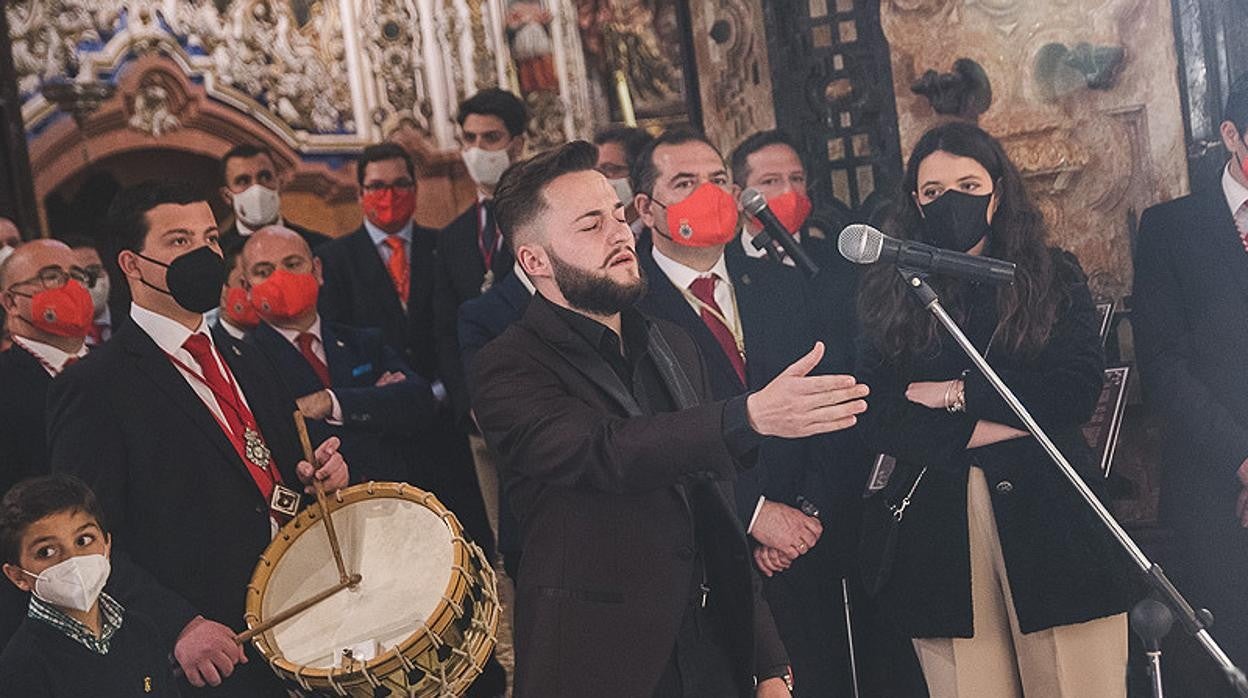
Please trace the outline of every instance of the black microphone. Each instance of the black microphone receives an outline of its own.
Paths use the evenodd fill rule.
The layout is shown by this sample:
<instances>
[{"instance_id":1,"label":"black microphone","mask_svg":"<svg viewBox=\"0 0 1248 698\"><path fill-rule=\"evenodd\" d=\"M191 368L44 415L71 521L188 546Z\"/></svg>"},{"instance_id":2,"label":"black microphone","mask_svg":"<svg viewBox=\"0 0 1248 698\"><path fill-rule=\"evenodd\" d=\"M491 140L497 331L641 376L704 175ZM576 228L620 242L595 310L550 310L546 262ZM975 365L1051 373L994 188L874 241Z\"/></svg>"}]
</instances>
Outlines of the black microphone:
<instances>
[{"instance_id":1,"label":"black microphone","mask_svg":"<svg viewBox=\"0 0 1248 698\"><path fill-rule=\"evenodd\" d=\"M763 234L770 234L771 241L778 244L783 250L809 278L819 273L819 268L769 208L766 199L762 193L752 188L747 188L741 194L740 201L744 209L760 221L764 227Z\"/></svg>"},{"instance_id":2,"label":"black microphone","mask_svg":"<svg viewBox=\"0 0 1248 698\"><path fill-rule=\"evenodd\" d=\"M857 264L892 263L901 268L913 271L944 275L995 285L1013 284L1015 263L957 252L918 242L889 237L873 227L865 224L852 224L843 229L838 240L838 249L843 257Z\"/></svg>"}]
</instances>

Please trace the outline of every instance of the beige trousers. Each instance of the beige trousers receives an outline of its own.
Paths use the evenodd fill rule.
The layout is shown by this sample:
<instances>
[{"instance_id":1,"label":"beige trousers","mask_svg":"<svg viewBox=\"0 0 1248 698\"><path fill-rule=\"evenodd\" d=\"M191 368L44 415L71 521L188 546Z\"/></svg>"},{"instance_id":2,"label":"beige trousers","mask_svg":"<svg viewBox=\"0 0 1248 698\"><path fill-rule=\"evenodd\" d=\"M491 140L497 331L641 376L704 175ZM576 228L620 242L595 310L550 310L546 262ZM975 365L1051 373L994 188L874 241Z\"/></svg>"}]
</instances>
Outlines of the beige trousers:
<instances>
[{"instance_id":1,"label":"beige trousers","mask_svg":"<svg viewBox=\"0 0 1248 698\"><path fill-rule=\"evenodd\" d=\"M968 513L974 634L972 639L954 638L918 639L913 641L932 698L1126 698L1127 632L1126 614L1024 634L1019 630L985 475L981 469L972 467L968 483Z\"/></svg>"}]
</instances>

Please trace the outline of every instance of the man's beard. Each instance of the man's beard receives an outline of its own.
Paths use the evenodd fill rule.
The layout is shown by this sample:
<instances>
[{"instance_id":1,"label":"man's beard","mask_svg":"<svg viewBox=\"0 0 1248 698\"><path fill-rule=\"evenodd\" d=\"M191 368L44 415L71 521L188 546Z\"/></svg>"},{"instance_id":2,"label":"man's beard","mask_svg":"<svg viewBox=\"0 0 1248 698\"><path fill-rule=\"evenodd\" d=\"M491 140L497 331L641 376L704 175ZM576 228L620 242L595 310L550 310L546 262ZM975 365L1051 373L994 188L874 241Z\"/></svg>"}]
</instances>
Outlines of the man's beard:
<instances>
[{"instance_id":1,"label":"man's beard","mask_svg":"<svg viewBox=\"0 0 1248 698\"><path fill-rule=\"evenodd\" d=\"M551 261L555 282L568 304L575 309L588 313L604 316L614 315L632 306L646 294L647 285L643 270L638 265L639 279L629 284L621 284L603 273L595 274L566 263L548 249L547 253Z\"/></svg>"}]
</instances>

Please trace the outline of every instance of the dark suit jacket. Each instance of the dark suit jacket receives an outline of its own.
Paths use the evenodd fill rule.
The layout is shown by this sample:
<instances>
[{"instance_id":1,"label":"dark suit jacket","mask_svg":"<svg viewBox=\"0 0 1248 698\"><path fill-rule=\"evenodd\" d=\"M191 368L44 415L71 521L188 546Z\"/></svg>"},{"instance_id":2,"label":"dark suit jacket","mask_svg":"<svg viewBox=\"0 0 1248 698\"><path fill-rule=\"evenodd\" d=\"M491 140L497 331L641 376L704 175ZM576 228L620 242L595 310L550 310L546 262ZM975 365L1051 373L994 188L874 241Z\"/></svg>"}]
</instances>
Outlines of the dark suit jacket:
<instances>
[{"instance_id":1,"label":"dark suit jacket","mask_svg":"<svg viewBox=\"0 0 1248 698\"><path fill-rule=\"evenodd\" d=\"M498 282L486 293L464 303L460 308L458 320L458 339L464 374L469 380L465 381L471 392L472 365L478 351L502 333L511 325L522 317L532 297L517 274L511 273ZM519 524L516 520L507 496L499 496L498 531L498 547L503 556L509 572L515 573L515 563L522 548Z\"/></svg>"},{"instance_id":2,"label":"dark suit jacket","mask_svg":"<svg viewBox=\"0 0 1248 698\"><path fill-rule=\"evenodd\" d=\"M308 421L313 444L338 435L344 456L353 467L352 480L359 482L372 480L405 482L410 481L416 446L412 438L413 426L429 426L435 410L433 397L427 382L407 368L396 352L385 344L379 330L354 328L336 323L322 322L321 332L333 391L342 409L343 425L331 425L324 421ZM260 348L271 362L292 400L322 390L323 386L311 366L295 346L267 323L263 323L246 336L249 343ZM407 380L382 387L375 386L377 379L387 371L406 374Z\"/></svg>"},{"instance_id":3,"label":"dark suit jacket","mask_svg":"<svg viewBox=\"0 0 1248 698\"><path fill-rule=\"evenodd\" d=\"M12 348L0 355L0 493L5 492L18 481L48 472L45 417L45 398L52 379L37 358L16 344Z\"/></svg>"},{"instance_id":4,"label":"dark suit jacket","mask_svg":"<svg viewBox=\"0 0 1248 698\"><path fill-rule=\"evenodd\" d=\"M462 367L467 377L471 378L471 367L476 354L487 344L500 335L512 324L521 318L533 297L517 275L509 274L486 293L463 304L460 308L458 318L458 342Z\"/></svg>"},{"instance_id":5,"label":"dark suit jacket","mask_svg":"<svg viewBox=\"0 0 1248 698\"><path fill-rule=\"evenodd\" d=\"M81 476L95 491L113 536L113 556L126 555L156 580L152 585L133 587L121 601L150 615L172 640L196 613L241 630L247 585L259 556L271 541L268 505L216 420L157 344L132 321L105 345L65 371L53 382L48 395L50 459L53 469ZM302 455L291 417L294 407L258 352L240 343L217 347L243 391L286 485L301 490L294 469ZM273 675L255 655L212 695L261 695L275 685Z\"/></svg>"},{"instance_id":6,"label":"dark suit jacket","mask_svg":"<svg viewBox=\"0 0 1248 698\"><path fill-rule=\"evenodd\" d=\"M524 528L524 553L516 598L517 698L575 696L630 697L651 695L669 656L690 596L695 525L700 531L711 589L710 605L724 613L724 635L742 697L752 694L752 673L787 661L751 566L748 543L719 484L735 476L737 466L724 434L725 402L708 402L676 412L645 416L604 358L557 315L551 303L534 298L523 318L478 353L474 366L474 408L484 436L501 457L504 482ZM665 381L677 405L681 385L692 403L710 398L709 381L692 340L675 326L660 322L655 325L670 344L676 362Z\"/></svg>"},{"instance_id":7,"label":"dark suit jacket","mask_svg":"<svg viewBox=\"0 0 1248 698\"><path fill-rule=\"evenodd\" d=\"M1167 522L1183 531L1208 532L1232 529L1244 537L1233 514L1240 488L1235 472L1248 455L1248 372L1244 368L1244 347L1248 347L1248 260L1220 185L1215 183L1207 190L1147 209L1141 218L1135 265L1132 324L1137 338L1139 364L1149 405L1163 417L1165 426L1162 513Z\"/></svg>"},{"instance_id":8,"label":"dark suit jacket","mask_svg":"<svg viewBox=\"0 0 1248 698\"><path fill-rule=\"evenodd\" d=\"M705 360L714 399L725 399L761 388L815 345L816 335L805 283L799 271L761 258L748 258L737 241L726 246L726 265L734 287L745 340L747 385L741 384L731 363L708 327L654 261L650 239L644 236L637 251L648 280L648 292L637 307L648 315L677 324L693 338ZM734 484L736 509L743 526L747 526L760 496L794 507L800 494L829 516L838 516L845 511L846 493L854 492L853 486L833 486L832 479L843 477L851 469L856 483L865 477L865 459L853 438L836 434L801 440L770 440L761 447L757 465L741 474ZM851 368L844 356L829 356L819 371L848 373ZM844 530L830 533L829 540L845 544Z\"/></svg>"},{"instance_id":9,"label":"dark suit jacket","mask_svg":"<svg viewBox=\"0 0 1248 698\"><path fill-rule=\"evenodd\" d=\"M440 374L450 396L457 416L465 419L469 410L469 398L457 336L457 317L462 304L480 296L485 272L485 262L478 243L479 209L475 203L437 234L437 261L435 273L434 309ZM491 267L497 284L511 275L513 258L506 244L493 255Z\"/></svg>"},{"instance_id":10,"label":"dark suit jacket","mask_svg":"<svg viewBox=\"0 0 1248 698\"><path fill-rule=\"evenodd\" d=\"M45 396L52 379L36 358L20 346L14 345L11 349L0 354L0 496L16 483L30 477L45 474L49 471L45 434ZM0 590L0 646L6 643L21 623L26 614L28 596L10 584L3 584Z\"/></svg>"},{"instance_id":11,"label":"dark suit jacket","mask_svg":"<svg viewBox=\"0 0 1248 698\"><path fill-rule=\"evenodd\" d=\"M411 368L431 382L437 375L437 355L434 334L433 290L435 230L414 226L410 254L410 277L409 300L405 310L399 300L388 272L366 229L362 227L350 235L331 241L317 251L323 263L324 283L319 296L319 309L324 319L356 327L380 327L387 344L399 352Z\"/></svg>"},{"instance_id":12,"label":"dark suit jacket","mask_svg":"<svg viewBox=\"0 0 1248 698\"><path fill-rule=\"evenodd\" d=\"M330 236L320 233L286 220L283 225L299 234L308 244L315 252L319 246L332 240ZM219 242L222 249L228 251L232 248L240 248L247 240L240 234L236 221L227 228L221 232Z\"/></svg>"}]
</instances>

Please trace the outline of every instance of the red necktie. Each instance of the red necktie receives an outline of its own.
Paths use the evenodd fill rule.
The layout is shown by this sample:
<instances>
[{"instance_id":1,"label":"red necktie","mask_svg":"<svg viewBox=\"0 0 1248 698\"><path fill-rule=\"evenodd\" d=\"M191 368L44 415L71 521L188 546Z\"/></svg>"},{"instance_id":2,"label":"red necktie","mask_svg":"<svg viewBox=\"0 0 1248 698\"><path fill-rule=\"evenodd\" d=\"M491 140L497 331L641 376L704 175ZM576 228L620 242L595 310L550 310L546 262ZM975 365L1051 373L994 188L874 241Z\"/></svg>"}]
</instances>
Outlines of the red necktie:
<instances>
[{"instance_id":1,"label":"red necktie","mask_svg":"<svg viewBox=\"0 0 1248 698\"><path fill-rule=\"evenodd\" d=\"M235 391L232 382L227 379L220 370L208 336L201 333L191 334L182 347L191 355L202 371L202 379L214 395L226 422L226 434L235 448L265 500L270 501L275 484L281 481L280 474L272 462L266 470L256 464L247 456L246 431L250 425L258 435L259 429L252 414Z\"/></svg>"},{"instance_id":2,"label":"red necktie","mask_svg":"<svg viewBox=\"0 0 1248 698\"><path fill-rule=\"evenodd\" d=\"M388 235L383 242L390 248L391 252L387 265L396 293L403 304L407 304L409 292L409 263L404 246L404 241L396 235Z\"/></svg>"},{"instance_id":3,"label":"red necktie","mask_svg":"<svg viewBox=\"0 0 1248 698\"><path fill-rule=\"evenodd\" d=\"M732 331L722 319L723 313L714 297L714 290L718 277L711 276L696 278L690 285L689 290L702 304L700 316L716 339L735 370L742 386L746 386L745 362Z\"/></svg>"},{"instance_id":4,"label":"red necktie","mask_svg":"<svg viewBox=\"0 0 1248 698\"><path fill-rule=\"evenodd\" d=\"M299 334L296 338L296 343L300 351L320 380L323 386L327 388L331 387L331 381L327 365L317 355L314 350L314 343L318 340L314 335L308 332L304 332Z\"/></svg>"}]
</instances>

